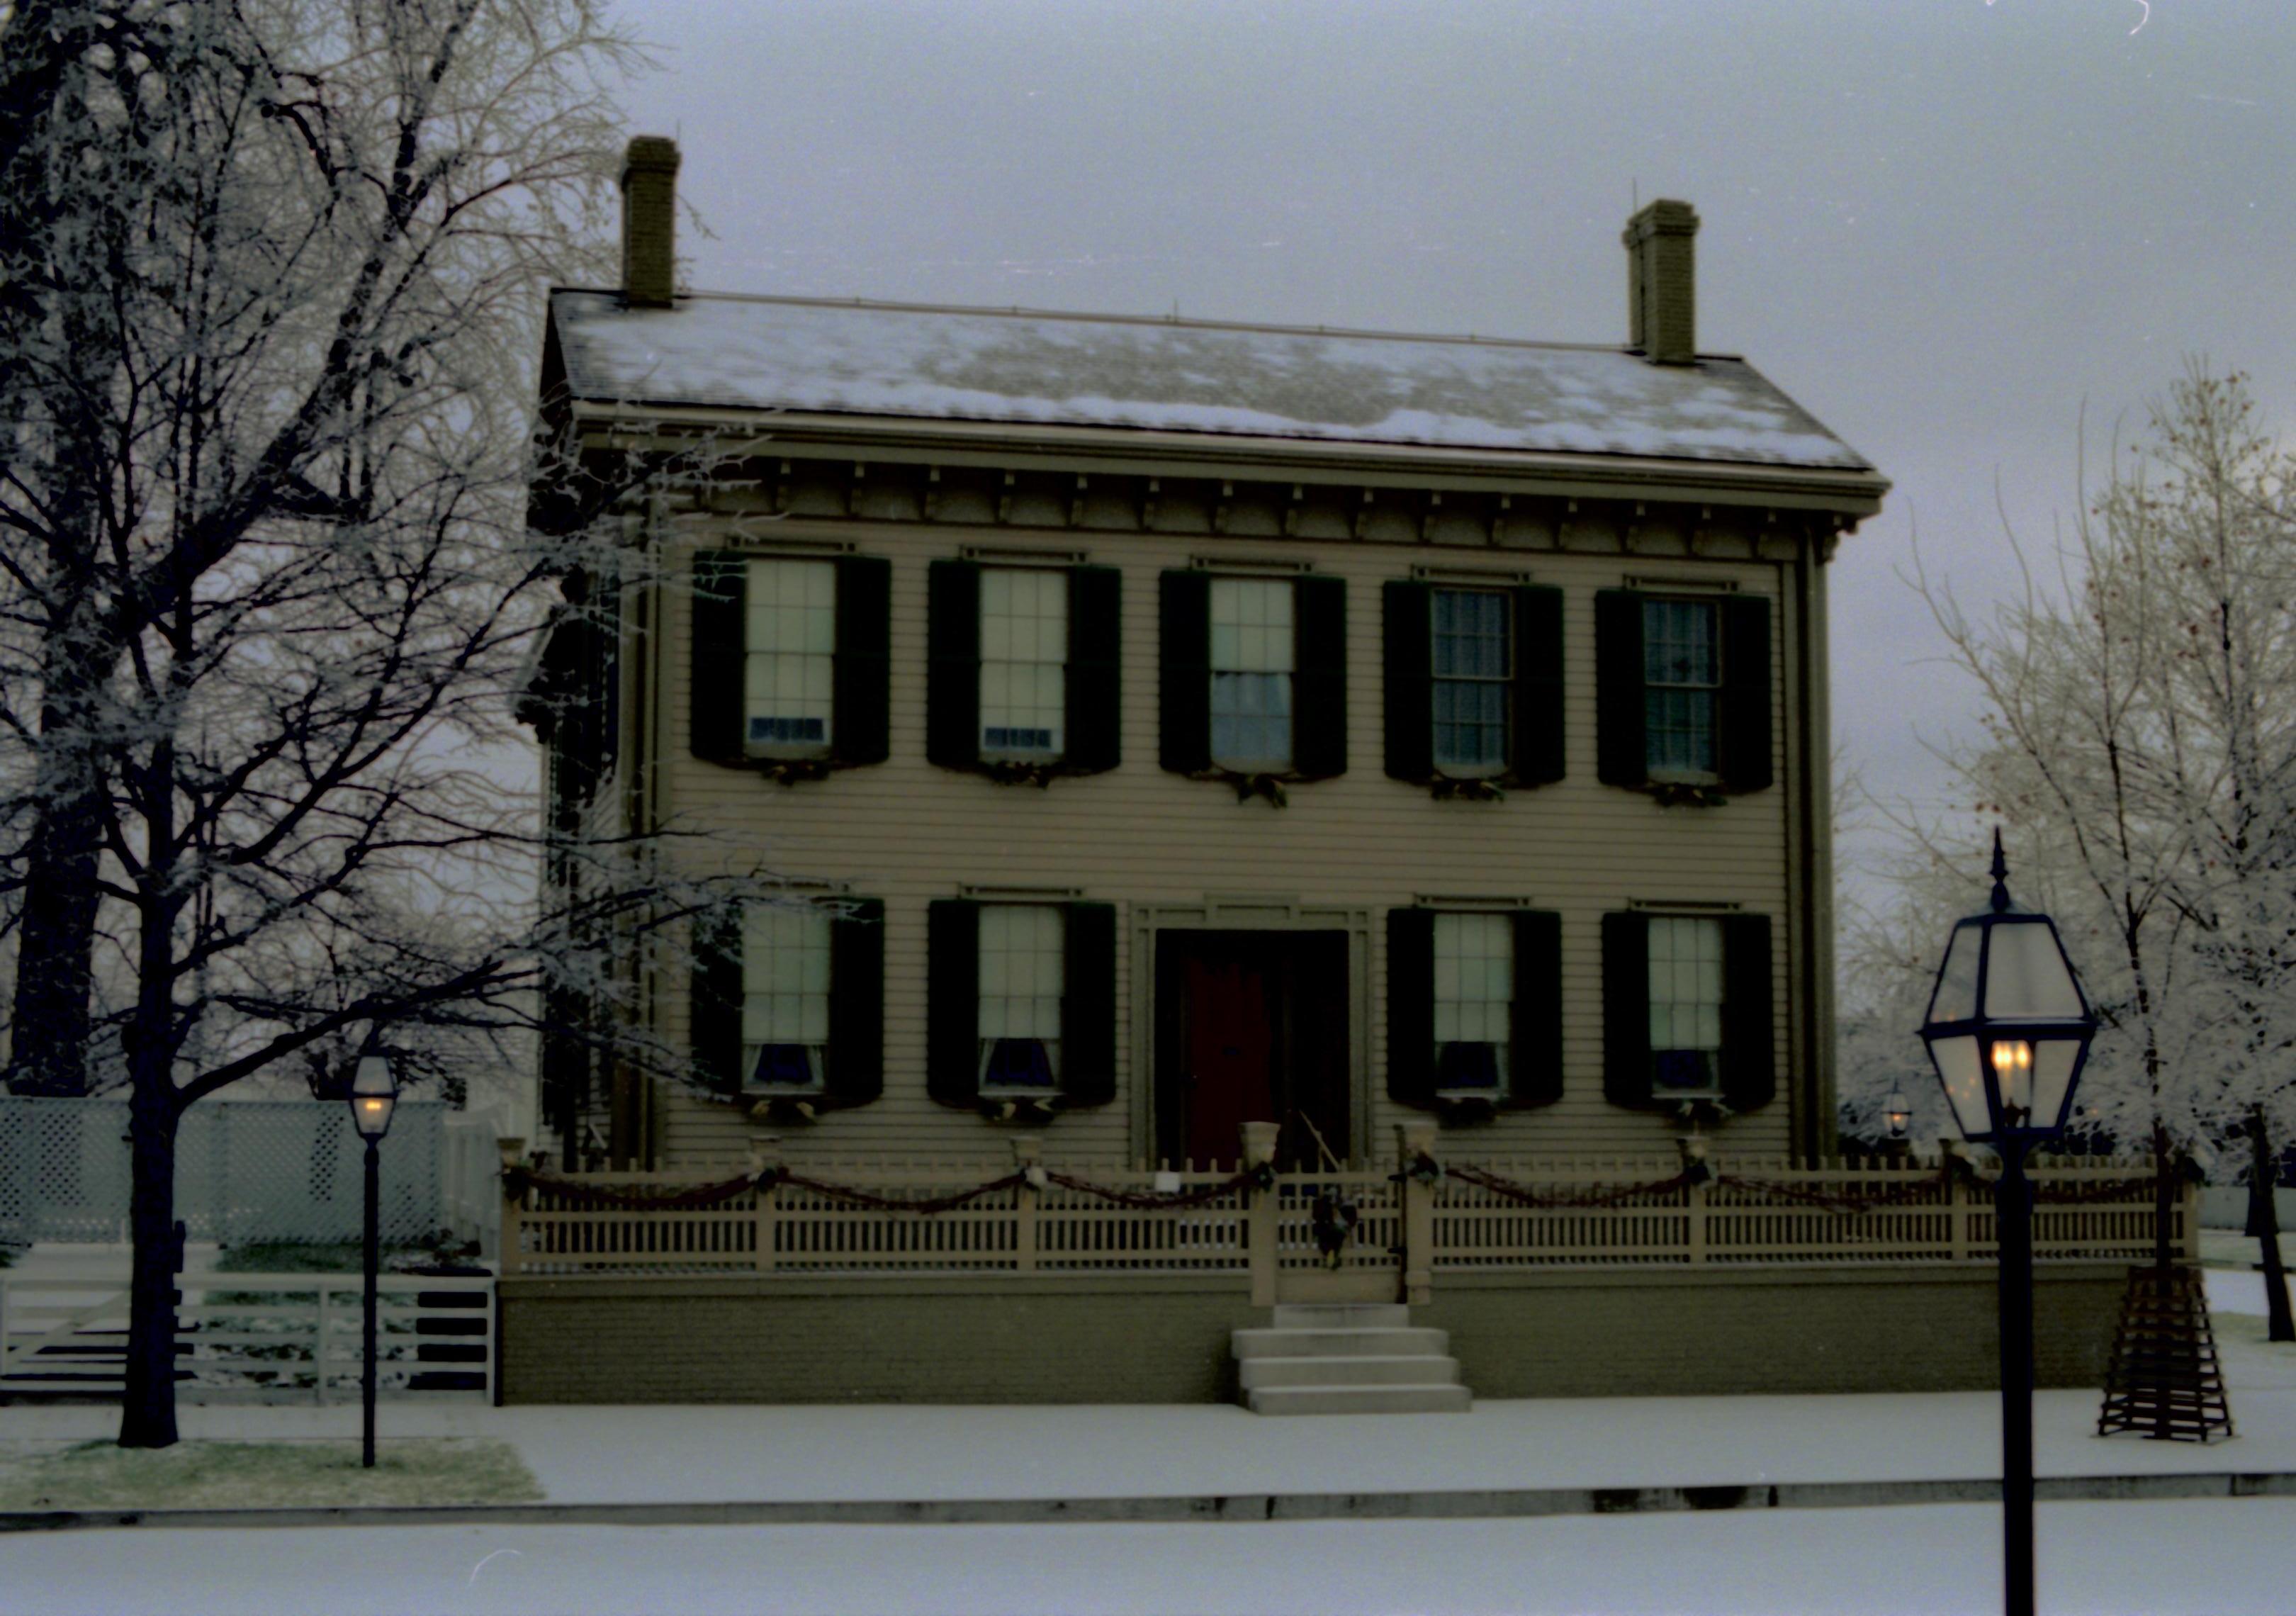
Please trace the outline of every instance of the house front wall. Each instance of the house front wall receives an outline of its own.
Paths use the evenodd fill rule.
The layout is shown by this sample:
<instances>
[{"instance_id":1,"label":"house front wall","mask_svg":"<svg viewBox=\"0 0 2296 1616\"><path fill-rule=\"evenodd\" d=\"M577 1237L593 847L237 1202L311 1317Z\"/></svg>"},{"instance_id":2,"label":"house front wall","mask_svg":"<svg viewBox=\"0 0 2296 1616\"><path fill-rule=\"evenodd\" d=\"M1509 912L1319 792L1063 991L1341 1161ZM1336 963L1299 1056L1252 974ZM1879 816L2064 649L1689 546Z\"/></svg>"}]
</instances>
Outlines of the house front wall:
<instances>
[{"instance_id":1,"label":"house front wall","mask_svg":"<svg viewBox=\"0 0 2296 1616\"><path fill-rule=\"evenodd\" d=\"M1670 1153L1679 1119L1608 1103L1603 1084L1601 917L1629 906L1770 916L1777 1098L1720 1125L1718 1145L1734 1156L1813 1156L1831 1148L1824 769L1824 561L1842 521L1820 509L1571 496L1520 480L1518 496L1263 480L1059 472L943 474L921 459L857 471L852 450L806 458L796 445L754 484L653 506L644 522L662 570L626 600L624 796L636 822L710 833L719 858L758 858L794 881L884 903L884 1082L873 1103L769 1130L734 1104L665 1087L648 1100L644 1158L671 1167L738 1158L767 1130L792 1161L933 1155L1004 1160L1014 1128L927 1097L926 905L973 890L992 897L1068 896L1118 906L1118 1066L1113 1103L1070 1111L1041 1129L1048 1161L1139 1162L1154 1153L1155 938L1165 930L1316 929L1347 936L1346 1002L1318 1008L1345 1021L1352 1108L1345 1155L1384 1154L1395 1124L1422 1117L1386 1096L1384 915L1429 902L1528 906L1561 915L1563 1087L1558 1102L1447 1134L1446 1151L1480 1159ZM689 739L693 559L727 548L771 556L856 553L891 562L891 692L889 759L791 785L693 756ZM1121 763L1112 771L1033 787L926 761L928 566L970 553L987 564L1094 564L1121 575ZM1160 574L1187 567L1308 570L1347 584L1347 771L1339 777L1290 785L1283 808L1158 767ZM1542 584L1562 592L1565 778L1488 801L1446 800L1383 773L1382 586L1420 569L1439 581ZM1760 596L1771 603L1773 786L1712 806L1674 806L1597 780L1595 596L1620 587ZM662 981L652 998L664 1031L684 1039L688 1001L682 982Z\"/></svg>"}]
</instances>

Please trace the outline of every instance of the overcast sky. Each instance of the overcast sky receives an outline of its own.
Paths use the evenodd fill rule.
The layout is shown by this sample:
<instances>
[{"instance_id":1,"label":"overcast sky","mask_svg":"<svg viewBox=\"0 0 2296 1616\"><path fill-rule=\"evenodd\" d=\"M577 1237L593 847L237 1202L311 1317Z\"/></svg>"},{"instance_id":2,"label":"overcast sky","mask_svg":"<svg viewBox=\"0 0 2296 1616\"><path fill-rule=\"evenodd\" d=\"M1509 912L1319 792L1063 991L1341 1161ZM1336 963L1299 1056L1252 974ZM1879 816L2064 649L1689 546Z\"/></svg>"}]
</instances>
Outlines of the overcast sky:
<instances>
[{"instance_id":1,"label":"overcast sky","mask_svg":"<svg viewBox=\"0 0 2296 1616\"><path fill-rule=\"evenodd\" d=\"M1699 209L1699 345L1743 355L1894 480L1885 511L1843 543L1833 575L1835 743L1883 795L1934 805L1949 798L1918 742L1970 732L1972 694L1934 660L1941 646L1923 603L1901 581L1917 526L1924 563L1972 604L2015 587L1995 495L2037 552L2077 507L2077 422L2086 405L2095 463L2117 422L2126 435L2189 357L2247 370L2276 429L2296 427L2296 11L2291 0L1519 0L1095 3L1092 0L624 0L622 17L658 46L661 70L627 95L633 130L681 138L684 188L716 239L681 238L696 288L1031 307L1603 342L1625 340L1624 226L1634 195L1685 198Z\"/></svg>"}]
</instances>

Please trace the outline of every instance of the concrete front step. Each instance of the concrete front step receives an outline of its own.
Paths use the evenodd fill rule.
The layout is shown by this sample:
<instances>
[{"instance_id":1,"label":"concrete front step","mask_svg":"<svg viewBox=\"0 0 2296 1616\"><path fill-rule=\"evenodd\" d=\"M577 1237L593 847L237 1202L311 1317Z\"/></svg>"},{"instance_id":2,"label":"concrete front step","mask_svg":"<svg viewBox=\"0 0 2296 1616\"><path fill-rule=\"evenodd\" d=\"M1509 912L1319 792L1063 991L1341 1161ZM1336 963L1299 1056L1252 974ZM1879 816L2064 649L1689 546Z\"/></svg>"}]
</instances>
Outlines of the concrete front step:
<instances>
[{"instance_id":1,"label":"concrete front step","mask_svg":"<svg viewBox=\"0 0 2296 1616\"><path fill-rule=\"evenodd\" d=\"M1345 1303L1279 1304L1274 1308L1273 1325L1277 1328L1344 1329L1374 1327L1408 1327L1410 1308L1404 1303Z\"/></svg>"},{"instance_id":2,"label":"concrete front step","mask_svg":"<svg viewBox=\"0 0 2296 1616\"><path fill-rule=\"evenodd\" d=\"M1246 1404L1253 1413L1267 1415L1397 1413L1465 1412L1472 1407L1468 1388L1456 1384L1395 1384L1363 1386L1274 1386L1255 1388L1245 1392Z\"/></svg>"},{"instance_id":3,"label":"concrete front step","mask_svg":"<svg viewBox=\"0 0 2296 1616\"><path fill-rule=\"evenodd\" d=\"M1341 1356L1245 1358L1238 1364L1240 1384L1243 1390L1284 1386L1348 1386L1456 1384L1460 1376L1457 1360L1452 1357L1412 1356Z\"/></svg>"},{"instance_id":4,"label":"concrete front step","mask_svg":"<svg viewBox=\"0 0 2296 1616\"><path fill-rule=\"evenodd\" d=\"M1238 1360L1262 1358L1348 1357L1444 1357L1447 1352L1447 1333L1438 1329L1405 1327L1339 1328L1283 1328L1238 1329L1232 1333L1232 1352Z\"/></svg>"}]
</instances>

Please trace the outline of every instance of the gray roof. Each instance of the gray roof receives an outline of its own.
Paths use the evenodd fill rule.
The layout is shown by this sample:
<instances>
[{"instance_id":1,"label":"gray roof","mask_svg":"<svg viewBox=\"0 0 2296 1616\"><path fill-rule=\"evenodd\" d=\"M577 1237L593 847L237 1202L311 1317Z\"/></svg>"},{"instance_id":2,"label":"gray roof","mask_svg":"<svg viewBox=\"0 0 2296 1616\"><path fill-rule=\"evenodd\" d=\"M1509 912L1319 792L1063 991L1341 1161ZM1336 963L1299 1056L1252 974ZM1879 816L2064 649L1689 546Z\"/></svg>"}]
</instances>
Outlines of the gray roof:
<instances>
[{"instance_id":1,"label":"gray roof","mask_svg":"<svg viewBox=\"0 0 2296 1616\"><path fill-rule=\"evenodd\" d=\"M571 394L580 399L843 414L876 417L1150 430L1331 442L1630 455L1862 472L1869 463L1740 358L1704 355L1692 366L1655 365L1624 349L1471 338L1413 336L1166 320L706 294L680 297L671 309L630 309L617 293L558 290L551 304Z\"/></svg>"}]
</instances>

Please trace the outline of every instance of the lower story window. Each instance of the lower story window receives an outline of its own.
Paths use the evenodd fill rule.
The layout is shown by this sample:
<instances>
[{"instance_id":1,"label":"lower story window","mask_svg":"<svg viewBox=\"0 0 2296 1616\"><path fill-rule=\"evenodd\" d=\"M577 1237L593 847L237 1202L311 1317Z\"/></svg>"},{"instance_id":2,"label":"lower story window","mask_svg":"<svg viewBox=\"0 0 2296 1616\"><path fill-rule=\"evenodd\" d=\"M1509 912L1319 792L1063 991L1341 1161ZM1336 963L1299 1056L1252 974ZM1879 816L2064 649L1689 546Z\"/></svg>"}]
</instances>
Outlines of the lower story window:
<instances>
[{"instance_id":1,"label":"lower story window","mask_svg":"<svg viewBox=\"0 0 2296 1616\"><path fill-rule=\"evenodd\" d=\"M1438 915L1434 921L1436 1087L1439 1095L1498 1099L1505 1095L1509 1062L1514 980L1513 942L1511 917L1499 915Z\"/></svg>"},{"instance_id":2,"label":"lower story window","mask_svg":"<svg viewBox=\"0 0 2296 1616\"><path fill-rule=\"evenodd\" d=\"M742 1087L746 1092L789 1094L821 1091L828 1036L831 949L830 915L818 910L761 907L752 908L744 919L742 944Z\"/></svg>"},{"instance_id":3,"label":"lower story window","mask_svg":"<svg viewBox=\"0 0 2296 1616\"><path fill-rule=\"evenodd\" d=\"M1689 1098L1718 1095L1724 997L1723 927L1718 918L1652 916L1648 924L1649 1018L1652 1094Z\"/></svg>"},{"instance_id":4,"label":"lower story window","mask_svg":"<svg viewBox=\"0 0 2296 1616\"><path fill-rule=\"evenodd\" d=\"M1048 905L991 905L979 910L978 1081L981 1094L1041 1094L1058 1089L1061 1073L1062 1000L1065 990L1063 917L1060 907Z\"/></svg>"}]
</instances>

